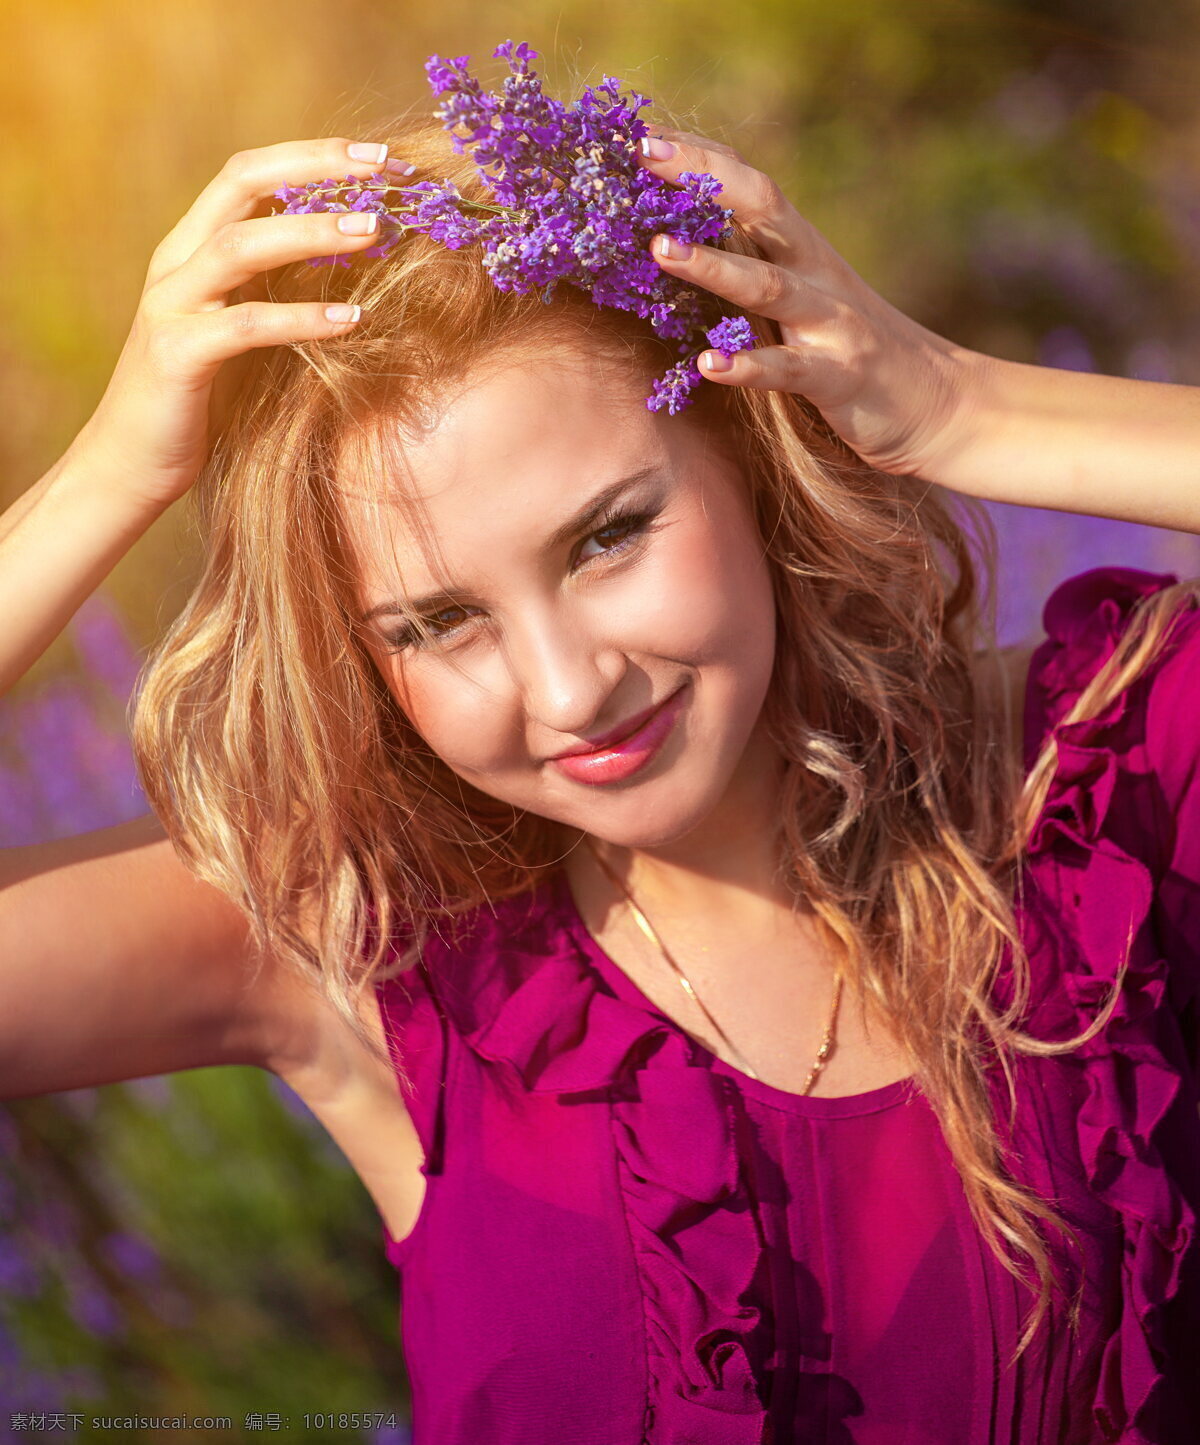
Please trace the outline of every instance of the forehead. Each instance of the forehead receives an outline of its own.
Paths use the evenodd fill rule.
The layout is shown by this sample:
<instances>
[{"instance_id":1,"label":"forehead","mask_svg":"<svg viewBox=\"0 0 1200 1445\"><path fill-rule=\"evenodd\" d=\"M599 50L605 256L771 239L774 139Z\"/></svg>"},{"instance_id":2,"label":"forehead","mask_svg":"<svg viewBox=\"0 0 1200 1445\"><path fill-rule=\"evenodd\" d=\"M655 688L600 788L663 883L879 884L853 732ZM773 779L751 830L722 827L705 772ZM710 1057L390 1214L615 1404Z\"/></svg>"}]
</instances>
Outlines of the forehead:
<instances>
[{"instance_id":1,"label":"forehead","mask_svg":"<svg viewBox=\"0 0 1200 1445\"><path fill-rule=\"evenodd\" d=\"M558 351L552 356L497 365L465 382L435 408L430 406L404 422L383 420L348 437L338 469L339 503L361 568L395 577L397 568L425 579L433 569L452 570L461 559L473 563L513 532L550 531L599 490L621 476L656 466L665 473L678 469L683 453L694 447L696 429L685 417L648 412L641 368L620 369L612 363Z\"/></svg>"}]
</instances>

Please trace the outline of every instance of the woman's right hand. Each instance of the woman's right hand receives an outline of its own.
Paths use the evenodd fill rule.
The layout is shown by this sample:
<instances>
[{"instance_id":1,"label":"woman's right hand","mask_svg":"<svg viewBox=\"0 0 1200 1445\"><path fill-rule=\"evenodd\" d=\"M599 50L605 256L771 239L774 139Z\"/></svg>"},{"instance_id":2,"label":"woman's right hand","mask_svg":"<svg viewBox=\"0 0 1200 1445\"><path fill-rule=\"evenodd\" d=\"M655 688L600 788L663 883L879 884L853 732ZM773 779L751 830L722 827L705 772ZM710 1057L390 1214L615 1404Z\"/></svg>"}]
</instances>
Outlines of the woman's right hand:
<instances>
[{"instance_id":1,"label":"woman's right hand","mask_svg":"<svg viewBox=\"0 0 1200 1445\"><path fill-rule=\"evenodd\" d=\"M375 233L346 234L339 223L378 223L369 213L255 214L278 187L349 174L364 180L384 168L402 175L403 163L387 162L385 145L334 138L279 144L241 152L231 157L153 254L131 329L103 398L71 448L77 462L95 457L100 475L122 477L121 487L152 506L165 506L187 492L205 460L213 416L236 380L236 359L251 349L336 336L350 330L355 323L330 319L323 303L275 303L267 301L263 273L290 262L366 249L378 241Z\"/></svg>"}]
</instances>

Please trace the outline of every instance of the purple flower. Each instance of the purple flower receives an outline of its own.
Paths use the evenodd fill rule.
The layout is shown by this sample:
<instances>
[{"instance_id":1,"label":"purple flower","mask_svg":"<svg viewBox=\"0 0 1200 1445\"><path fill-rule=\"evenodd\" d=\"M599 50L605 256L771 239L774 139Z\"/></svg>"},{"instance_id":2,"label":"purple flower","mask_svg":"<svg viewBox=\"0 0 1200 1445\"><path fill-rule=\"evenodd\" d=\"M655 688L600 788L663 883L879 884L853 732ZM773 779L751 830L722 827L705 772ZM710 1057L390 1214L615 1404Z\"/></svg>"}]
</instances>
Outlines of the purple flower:
<instances>
[{"instance_id":1,"label":"purple flower","mask_svg":"<svg viewBox=\"0 0 1200 1445\"><path fill-rule=\"evenodd\" d=\"M41 1272L30 1256L11 1235L0 1234L0 1295L7 1297L33 1298L40 1293L43 1281Z\"/></svg>"},{"instance_id":2,"label":"purple flower","mask_svg":"<svg viewBox=\"0 0 1200 1445\"><path fill-rule=\"evenodd\" d=\"M137 801L136 779L125 738L102 727L87 692L62 679L48 685L38 695L13 702L9 730L20 760L26 838L11 841L40 841L33 834L84 832L112 822L114 808L131 817ZM8 831L9 819L0 816L0 825Z\"/></svg>"},{"instance_id":3,"label":"purple flower","mask_svg":"<svg viewBox=\"0 0 1200 1445\"><path fill-rule=\"evenodd\" d=\"M65 1275L68 1309L78 1325L93 1337L111 1338L125 1334L125 1320L115 1303L90 1270L78 1266Z\"/></svg>"},{"instance_id":4,"label":"purple flower","mask_svg":"<svg viewBox=\"0 0 1200 1445\"><path fill-rule=\"evenodd\" d=\"M67 1112L83 1122L89 1122L93 1120L99 1107L99 1097L95 1088L87 1087L61 1092L58 1096L59 1103Z\"/></svg>"},{"instance_id":5,"label":"purple flower","mask_svg":"<svg viewBox=\"0 0 1200 1445\"><path fill-rule=\"evenodd\" d=\"M469 77L465 71L470 56L464 56L445 62L439 57L434 55L429 57L425 63L426 74L430 84L435 93L451 90L461 83L469 83Z\"/></svg>"},{"instance_id":6,"label":"purple flower","mask_svg":"<svg viewBox=\"0 0 1200 1445\"><path fill-rule=\"evenodd\" d=\"M0 1368L19 1364L22 1359L22 1354L17 1342L2 1319L0 1319Z\"/></svg>"},{"instance_id":7,"label":"purple flower","mask_svg":"<svg viewBox=\"0 0 1200 1445\"><path fill-rule=\"evenodd\" d=\"M159 1075L126 1080L121 1086L124 1092L136 1099L143 1107L155 1112L160 1112L170 1106L174 1100L173 1088L169 1076Z\"/></svg>"},{"instance_id":8,"label":"purple flower","mask_svg":"<svg viewBox=\"0 0 1200 1445\"><path fill-rule=\"evenodd\" d=\"M669 369L663 378L655 380L652 384L652 396L647 403L648 409L656 412L665 408L672 416L691 403L690 393L701 381L702 377L693 358L689 357Z\"/></svg>"},{"instance_id":9,"label":"purple flower","mask_svg":"<svg viewBox=\"0 0 1200 1445\"><path fill-rule=\"evenodd\" d=\"M410 1429L406 1426L399 1424L395 1426L387 1425L377 1427L370 1436L370 1445L411 1445L412 1438Z\"/></svg>"},{"instance_id":10,"label":"purple flower","mask_svg":"<svg viewBox=\"0 0 1200 1445\"><path fill-rule=\"evenodd\" d=\"M359 211L376 213L380 216L379 242L360 253L369 256L385 256L400 238L400 223L385 199L389 194L406 189L392 185L382 173L377 173L364 182L348 175L343 182L329 178L298 187L284 185L274 192L275 197L285 202L284 213L289 214ZM350 266L350 257L343 255L314 258L309 264L317 266L327 265Z\"/></svg>"},{"instance_id":11,"label":"purple flower","mask_svg":"<svg viewBox=\"0 0 1200 1445\"><path fill-rule=\"evenodd\" d=\"M116 1231L105 1236L101 1241L101 1247L110 1263L123 1275L133 1280L146 1281L156 1281L161 1272L161 1261L157 1252L149 1242L139 1236L123 1231Z\"/></svg>"},{"instance_id":12,"label":"purple flower","mask_svg":"<svg viewBox=\"0 0 1200 1445\"><path fill-rule=\"evenodd\" d=\"M515 44L512 40L501 43L493 52L493 57L509 60L514 72L524 74L528 68L528 62L537 57L537 53L525 43Z\"/></svg>"},{"instance_id":13,"label":"purple flower","mask_svg":"<svg viewBox=\"0 0 1200 1445\"><path fill-rule=\"evenodd\" d=\"M49 1414L62 1412L65 1405L60 1375L35 1369L27 1363L19 1370L14 1372L3 1381L3 1404L11 1410Z\"/></svg>"},{"instance_id":14,"label":"purple flower","mask_svg":"<svg viewBox=\"0 0 1200 1445\"><path fill-rule=\"evenodd\" d=\"M725 357L729 357L739 350L754 348L755 338L750 322L744 317L724 319L706 332L706 338L711 347L721 352Z\"/></svg>"},{"instance_id":15,"label":"purple flower","mask_svg":"<svg viewBox=\"0 0 1200 1445\"><path fill-rule=\"evenodd\" d=\"M103 594L98 593L90 597L75 616L71 629L75 646L85 671L102 685L123 708L134 689L140 664L137 652L117 612Z\"/></svg>"},{"instance_id":16,"label":"purple flower","mask_svg":"<svg viewBox=\"0 0 1200 1445\"><path fill-rule=\"evenodd\" d=\"M536 290L548 301L560 282L588 292L595 303L645 317L658 337L678 342L684 357L655 382L646 407L675 413L688 404L701 376L694 363L698 342L706 336L727 355L754 345L753 332L744 318L720 318L717 298L663 272L649 254L650 239L660 231L692 244L719 242L726 236L732 211L719 206L720 182L711 174L684 172L673 186L638 164L636 145L647 132L639 113L651 100L637 93L624 94L616 77L588 89L569 107L544 94L539 76L529 67L538 52L508 40L492 52L510 67L501 94L486 92L467 70L469 57L428 57L424 70L439 102L435 112L460 155L469 149L491 202L469 202L449 180L394 187L381 173L364 182L352 177L278 189L286 213L371 209L381 216L380 242L362 254L386 255L405 229L420 231L450 249L481 245L481 264L498 290L525 294ZM316 258L311 265L350 265L349 256Z\"/></svg>"},{"instance_id":17,"label":"purple flower","mask_svg":"<svg viewBox=\"0 0 1200 1445\"><path fill-rule=\"evenodd\" d=\"M17 846L44 840L45 834L39 795L30 778L23 773L0 764L0 846ZM18 707L16 703L6 703L3 710L10 713Z\"/></svg>"},{"instance_id":18,"label":"purple flower","mask_svg":"<svg viewBox=\"0 0 1200 1445\"><path fill-rule=\"evenodd\" d=\"M1052 329L1043 336L1039 344L1039 361L1041 365L1060 369L1086 372L1095 371L1095 363L1086 339L1075 327L1061 326Z\"/></svg>"}]
</instances>

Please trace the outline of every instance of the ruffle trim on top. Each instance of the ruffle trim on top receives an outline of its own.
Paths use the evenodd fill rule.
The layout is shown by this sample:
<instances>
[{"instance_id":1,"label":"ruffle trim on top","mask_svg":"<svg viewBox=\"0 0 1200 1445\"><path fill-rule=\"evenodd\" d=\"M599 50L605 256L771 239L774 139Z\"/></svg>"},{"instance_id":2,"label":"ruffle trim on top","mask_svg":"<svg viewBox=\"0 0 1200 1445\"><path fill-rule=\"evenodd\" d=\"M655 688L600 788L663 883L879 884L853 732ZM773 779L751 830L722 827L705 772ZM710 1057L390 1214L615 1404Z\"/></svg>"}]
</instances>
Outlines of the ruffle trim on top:
<instances>
[{"instance_id":1,"label":"ruffle trim on top","mask_svg":"<svg viewBox=\"0 0 1200 1445\"><path fill-rule=\"evenodd\" d=\"M766 1249L738 1141L747 1124L734 1084L692 1060L692 1044L667 1017L614 996L561 920L571 915L565 875L559 872L535 893L501 903L484 925L496 934L482 950L471 946L471 989L446 1002L467 1045L484 1059L511 1065L529 1092L565 1094L608 1092L620 1188L642 1291L647 1341L648 1391L642 1436L647 1445L758 1445L769 1437L759 1374L769 1354L773 1328L766 1291L755 1282ZM545 888L553 892L548 906L537 906ZM434 979L443 976L437 959L431 969Z\"/></svg>"},{"instance_id":2,"label":"ruffle trim on top","mask_svg":"<svg viewBox=\"0 0 1200 1445\"><path fill-rule=\"evenodd\" d=\"M1145 1433L1166 1359L1162 1310L1178 1289L1184 1255L1192 1243L1196 1217L1168 1172L1154 1135L1179 1095L1183 1080L1155 1043L1152 1017L1164 1004L1169 962L1136 943L1150 913L1156 884L1148 865L1122 848L1104 829L1124 756L1142 743L1145 710L1131 707L1128 688L1095 718L1063 726L1058 723L1115 648L1137 600L1176 582L1176 576L1107 566L1068 579L1051 594L1042 616L1048 637L1032 655L1026 713L1026 762L1031 763L1050 729L1058 739L1058 768L1028 847L1029 871L1036 879L1074 943L1065 956L1065 987L1082 1029L1102 1006L1118 971L1127 936L1131 943L1129 971L1109 1025L1077 1052L1087 1059L1088 1096L1077 1117L1080 1152L1092 1191L1120 1215L1125 1229L1122 1324L1104 1348L1094 1414L1105 1439L1143 1443L1158 1438Z\"/></svg>"}]
</instances>

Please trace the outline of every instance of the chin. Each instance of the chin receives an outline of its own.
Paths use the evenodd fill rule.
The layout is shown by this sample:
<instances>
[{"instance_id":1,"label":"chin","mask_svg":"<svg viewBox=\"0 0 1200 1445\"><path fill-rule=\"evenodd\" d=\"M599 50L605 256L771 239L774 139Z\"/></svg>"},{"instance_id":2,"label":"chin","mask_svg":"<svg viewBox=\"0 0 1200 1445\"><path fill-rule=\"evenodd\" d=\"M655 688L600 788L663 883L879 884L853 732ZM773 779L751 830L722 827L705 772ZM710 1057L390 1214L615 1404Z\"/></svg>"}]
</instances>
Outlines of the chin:
<instances>
[{"instance_id":1,"label":"chin","mask_svg":"<svg viewBox=\"0 0 1200 1445\"><path fill-rule=\"evenodd\" d=\"M688 781L668 773L658 779L596 797L593 803L553 814L553 818L567 827L583 831L601 841L617 847L639 850L650 850L669 846L687 837L704 824L726 793L730 778L723 775Z\"/></svg>"},{"instance_id":2,"label":"chin","mask_svg":"<svg viewBox=\"0 0 1200 1445\"><path fill-rule=\"evenodd\" d=\"M668 847L689 836L703 822L702 818L658 827L648 827L644 824L624 829L595 827L585 830L599 841L620 848L643 852L649 852Z\"/></svg>"}]
</instances>

